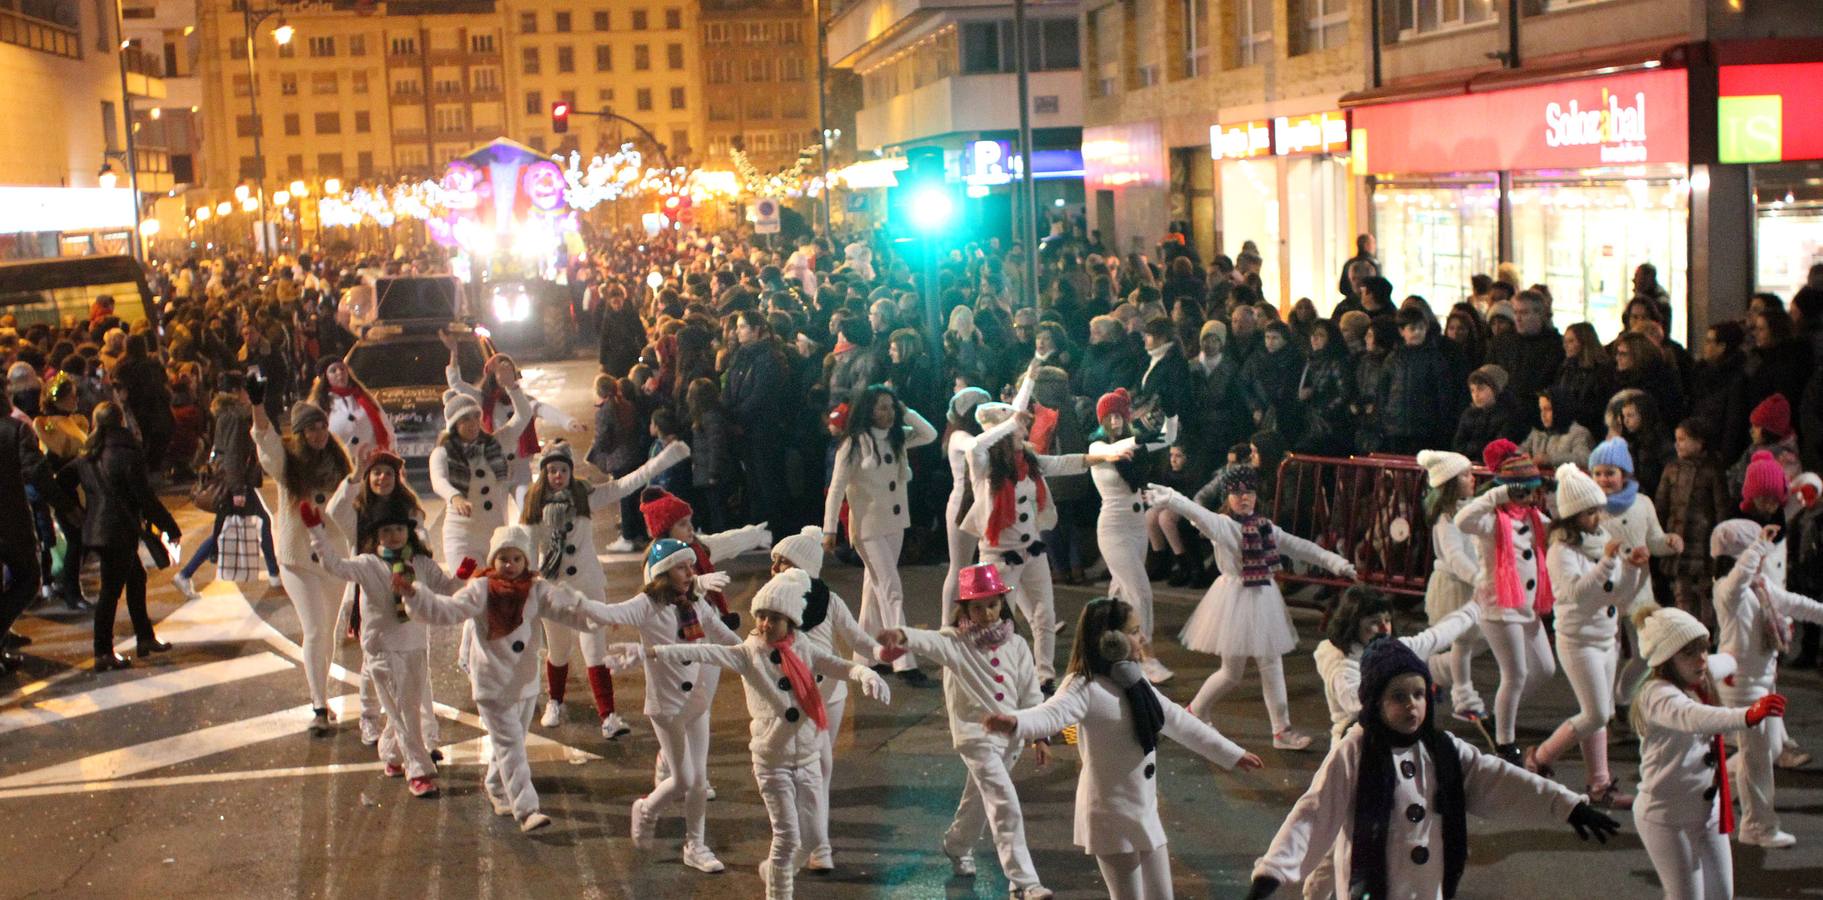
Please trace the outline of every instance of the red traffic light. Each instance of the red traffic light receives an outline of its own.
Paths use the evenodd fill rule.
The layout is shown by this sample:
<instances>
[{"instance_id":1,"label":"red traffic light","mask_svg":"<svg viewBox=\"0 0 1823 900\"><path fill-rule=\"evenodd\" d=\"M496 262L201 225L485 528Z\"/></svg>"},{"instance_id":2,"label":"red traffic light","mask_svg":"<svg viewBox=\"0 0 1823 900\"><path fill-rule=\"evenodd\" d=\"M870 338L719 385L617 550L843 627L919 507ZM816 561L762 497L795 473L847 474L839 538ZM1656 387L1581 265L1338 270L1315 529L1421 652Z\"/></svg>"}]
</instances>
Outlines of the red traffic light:
<instances>
[{"instance_id":1,"label":"red traffic light","mask_svg":"<svg viewBox=\"0 0 1823 900\"><path fill-rule=\"evenodd\" d=\"M553 133L567 133L571 108L569 103L562 101L552 103L551 110L551 122Z\"/></svg>"},{"instance_id":2,"label":"red traffic light","mask_svg":"<svg viewBox=\"0 0 1823 900\"><path fill-rule=\"evenodd\" d=\"M680 197L676 195L671 195L666 197L664 204L667 209L674 210L680 206L681 202Z\"/></svg>"}]
</instances>

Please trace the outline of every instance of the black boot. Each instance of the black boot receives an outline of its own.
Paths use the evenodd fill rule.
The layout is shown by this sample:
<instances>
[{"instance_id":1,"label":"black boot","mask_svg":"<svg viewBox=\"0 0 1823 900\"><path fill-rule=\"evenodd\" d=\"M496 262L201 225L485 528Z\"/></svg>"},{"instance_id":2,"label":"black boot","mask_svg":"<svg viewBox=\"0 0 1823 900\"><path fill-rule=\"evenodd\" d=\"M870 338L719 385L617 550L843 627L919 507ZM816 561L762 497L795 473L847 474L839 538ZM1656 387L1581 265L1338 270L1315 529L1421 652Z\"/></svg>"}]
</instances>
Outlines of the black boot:
<instances>
[{"instance_id":1,"label":"black boot","mask_svg":"<svg viewBox=\"0 0 1823 900\"><path fill-rule=\"evenodd\" d=\"M1171 587L1184 587L1190 584L1193 570L1192 554L1176 555L1174 570L1167 582Z\"/></svg>"},{"instance_id":2,"label":"black boot","mask_svg":"<svg viewBox=\"0 0 1823 900\"><path fill-rule=\"evenodd\" d=\"M1209 587L1214 579L1214 574L1203 562L1200 552L1193 551L1187 555L1190 562L1190 578L1188 583L1189 587L1201 589Z\"/></svg>"},{"instance_id":3,"label":"black boot","mask_svg":"<svg viewBox=\"0 0 1823 900\"><path fill-rule=\"evenodd\" d=\"M1148 548L1145 565L1147 578L1151 581L1158 581L1163 579L1172 572L1172 555L1167 551Z\"/></svg>"}]
</instances>

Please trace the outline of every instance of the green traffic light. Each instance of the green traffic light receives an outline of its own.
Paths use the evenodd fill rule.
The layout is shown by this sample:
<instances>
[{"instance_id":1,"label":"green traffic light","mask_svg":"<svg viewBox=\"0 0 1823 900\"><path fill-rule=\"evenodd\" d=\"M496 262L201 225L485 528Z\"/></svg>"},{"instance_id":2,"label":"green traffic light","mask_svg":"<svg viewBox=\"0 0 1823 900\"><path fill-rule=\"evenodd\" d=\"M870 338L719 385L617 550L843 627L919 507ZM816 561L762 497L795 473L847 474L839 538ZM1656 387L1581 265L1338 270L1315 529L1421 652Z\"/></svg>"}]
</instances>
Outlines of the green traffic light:
<instances>
[{"instance_id":1,"label":"green traffic light","mask_svg":"<svg viewBox=\"0 0 1823 900\"><path fill-rule=\"evenodd\" d=\"M941 185L926 185L916 189L906 206L913 226L922 232L936 232L949 224L955 213L954 200L947 188Z\"/></svg>"}]
</instances>

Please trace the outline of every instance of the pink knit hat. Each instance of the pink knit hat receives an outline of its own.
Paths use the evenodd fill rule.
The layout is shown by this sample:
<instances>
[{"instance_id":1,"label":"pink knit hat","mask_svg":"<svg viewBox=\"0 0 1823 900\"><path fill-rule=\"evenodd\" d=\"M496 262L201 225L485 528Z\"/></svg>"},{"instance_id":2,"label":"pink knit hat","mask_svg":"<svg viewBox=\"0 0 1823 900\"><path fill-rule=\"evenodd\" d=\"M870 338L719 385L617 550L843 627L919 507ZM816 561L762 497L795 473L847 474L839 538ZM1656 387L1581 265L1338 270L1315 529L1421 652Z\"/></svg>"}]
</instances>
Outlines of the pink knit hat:
<instances>
[{"instance_id":1,"label":"pink knit hat","mask_svg":"<svg viewBox=\"0 0 1823 900\"><path fill-rule=\"evenodd\" d=\"M1768 497L1782 504L1787 497L1788 487L1786 476L1782 467L1770 452L1762 450L1754 453L1746 470L1742 493L1741 510L1750 511L1754 500L1761 497Z\"/></svg>"},{"instance_id":2,"label":"pink knit hat","mask_svg":"<svg viewBox=\"0 0 1823 900\"><path fill-rule=\"evenodd\" d=\"M1760 402L1750 413L1750 424L1760 428L1774 439L1782 439L1792 433L1791 412L1789 401L1783 394L1774 393Z\"/></svg>"}]
</instances>

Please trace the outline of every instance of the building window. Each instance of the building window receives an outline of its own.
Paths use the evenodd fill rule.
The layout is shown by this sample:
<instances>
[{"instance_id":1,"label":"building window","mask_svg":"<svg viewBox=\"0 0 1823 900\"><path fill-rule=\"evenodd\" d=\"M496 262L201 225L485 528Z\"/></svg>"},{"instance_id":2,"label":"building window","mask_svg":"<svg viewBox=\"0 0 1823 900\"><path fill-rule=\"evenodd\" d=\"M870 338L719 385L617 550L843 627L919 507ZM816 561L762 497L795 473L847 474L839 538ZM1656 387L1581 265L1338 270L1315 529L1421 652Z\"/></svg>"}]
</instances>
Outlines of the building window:
<instances>
[{"instance_id":1,"label":"building window","mask_svg":"<svg viewBox=\"0 0 1823 900\"><path fill-rule=\"evenodd\" d=\"M355 111L354 118L354 123L355 133L360 134L366 134L371 132L371 113L365 110Z\"/></svg>"},{"instance_id":2,"label":"building window","mask_svg":"<svg viewBox=\"0 0 1823 900\"><path fill-rule=\"evenodd\" d=\"M361 34L357 34L348 36L348 45L349 55L355 57L361 57L366 55L366 36Z\"/></svg>"},{"instance_id":3,"label":"building window","mask_svg":"<svg viewBox=\"0 0 1823 900\"><path fill-rule=\"evenodd\" d=\"M1493 0L1399 0L1390 12L1397 17L1392 30L1396 38L1408 38L1415 35L1449 30L1493 21Z\"/></svg>"},{"instance_id":4,"label":"building window","mask_svg":"<svg viewBox=\"0 0 1823 900\"><path fill-rule=\"evenodd\" d=\"M556 50L556 71L561 74L573 73L575 69L573 46L558 46Z\"/></svg>"},{"instance_id":5,"label":"building window","mask_svg":"<svg viewBox=\"0 0 1823 900\"><path fill-rule=\"evenodd\" d=\"M1011 20L964 22L961 28L960 54L962 74L1011 73L1016 69L1016 51ZM1027 23L1027 48L1031 71L1075 70L1080 64L1077 22L1073 19L1050 19Z\"/></svg>"},{"instance_id":6,"label":"building window","mask_svg":"<svg viewBox=\"0 0 1823 900\"><path fill-rule=\"evenodd\" d=\"M1294 30L1294 36L1299 37L1296 49L1299 54L1343 47L1348 39L1350 13L1347 0L1292 0L1291 10L1295 21L1301 21L1303 26L1301 33Z\"/></svg>"},{"instance_id":7,"label":"building window","mask_svg":"<svg viewBox=\"0 0 1823 900\"><path fill-rule=\"evenodd\" d=\"M1236 21L1237 53L1237 64L1243 67L1261 64L1271 58L1273 50L1272 0L1238 0L1238 13Z\"/></svg>"},{"instance_id":8,"label":"building window","mask_svg":"<svg viewBox=\"0 0 1823 900\"><path fill-rule=\"evenodd\" d=\"M412 96L420 93L420 86L418 81L414 78L402 78L397 80L393 84L393 94L403 96Z\"/></svg>"},{"instance_id":9,"label":"building window","mask_svg":"<svg viewBox=\"0 0 1823 900\"><path fill-rule=\"evenodd\" d=\"M470 36L470 48L472 53L479 54L491 54L496 52L495 35L491 34L476 34Z\"/></svg>"},{"instance_id":10,"label":"building window","mask_svg":"<svg viewBox=\"0 0 1823 900\"><path fill-rule=\"evenodd\" d=\"M1208 0L1178 0L1180 24L1182 29L1181 54L1181 78L1195 78L1209 70L1209 60L1208 25L1205 5Z\"/></svg>"},{"instance_id":11,"label":"building window","mask_svg":"<svg viewBox=\"0 0 1823 900\"><path fill-rule=\"evenodd\" d=\"M802 41L802 28L799 22L783 22L778 24L779 42L786 45L799 45Z\"/></svg>"},{"instance_id":12,"label":"building window","mask_svg":"<svg viewBox=\"0 0 1823 900\"><path fill-rule=\"evenodd\" d=\"M667 8L664 12L665 24L665 28L669 30L678 30L682 28L682 11L678 8Z\"/></svg>"},{"instance_id":13,"label":"building window","mask_svg":"<svg viewBox=\"0 0 1823 900\"><path fill-rule=\"evenodd\" d=\"M369 86L368 73L365 71L356 71L351 73L351 88L353 93L357 95L366 95L369 91Z\"/></svg>"},{"instance_id":14,"label":"building window","mask_svg":"<svg viewBox=\"0 0 1823 900\"><path fill-rule=\"evenodd\" d=\"M301 118L299 114L295 113L287 113L283 115L283 128L285 136L301 136Z\"/></svg>"},{"instance_id":15,"label":"building window","mask_svg":"<svg viewBox=\"0 0 1823 900\"><path fill-rule=\"evenodd\" d=\"M719 122L730 121L734 119L736 115L735 105L733 101L720 101L710 100L707 115L710 121Z\"/></svg>"},{"instance_id":16,"label":"building window","mask_svg":"<svg viewBox=\"0 0 1823 900\"><path fill-rule=\"evenodd\" d=\"M535 11L520 12L519 21L519 29L522 34L536 34L538 30L537 15Z\"/></svg>"},{"instance_id":17,"label":"building window","mask_svg":"<svg viewBox=\"0 0 1823 900\"><path fill-rule=\"evenodd\" d=\"M772 95L768 94L759 94L748 97L746 108L747 119L764 121L772 119L773 115Z\"/></svg>"},{"instance_id":18,"label":"building window","mask_svg":"<svg viewBox=\"0 0 1823 900\"><path fill-rule=\"evenodd\" d=\"M802 57L786 57L779 61L780 80L792 82L804 81L807 77L807 63Z\"/></svg>"},{"instance_id":19,"label":"building window","mask_svg":"<svg viewBox=\"0 0 1823 900\"><path fill-rule=\"evenodd\" d=\"M707 61L706 74L706 81L711 84L727 84L733 82L733 61L724 59L712 59Z\"/></svg>"},{"instance_id":20,"label":"building window","mask_svg":"<svg viewBox=\"0 0 1823 900\"><path fill-rule=\"evenodd\" d=\"M320 112L315 114L315 133L319 135L336 135L341 133L340 115L336 112Z\"/></svg>"},{"instance_id":21,"label":"building window","mask_svg":"<svg viewBox=\"0 0 1823 900\"><path fill-rule=\"evenodd\" d=\"M572 14L567 11L561 11L554 14L554 31L560 33L569 33L572 29Z\"/></svg>"},{"instance_id":22,"label":"building window","mask_svg":"<svg viewBox=\"0 0 1823 900\"><path fill-rule=\"evenodd\" d=\"M499 73L498 69L491 66L478 67L471 70L472 91L493 93L499 91L501 86Z\"/></svg>"},{"instance_id":23,"label":"building window","mask_svg":"<svg viewBox=\"0 0 1823 900\"><path fill-rule=\"evenodd\" d=\"M436 129L439 134L461 133L467 130L463 107L439 107L434 110L434 121Z\"/></svg>"},{"instance_id":24,"label":"building window","mask_svg":"<svg viewBox=\"0 0 1823 900\"><path fill-rule=\"evenodd\" d=\"M525 74L532 75L541 74L541 59L538 47L523 47L522 52L522 70Z\"/></svg>"},{"instance_id":25,"label":"building window","mask_svg":"<svg viewBox=\"0 0 1823 900\"><path fill-rule=\"evenodd\" d=\"M281 73L280 78L280 91L282 96L297 96L299 92L298 79L296 73Z\"/></svg>"},{"instance_id":26,"label":"building window","mask_svg":"<svg viewBox=\"0 0 1823 900\"><path fill-rule=\"evenodd\" d=\"M611 30L611 19L610 12L606 10L597 10L593 12L593 27L595 31L602 32Z\"/></svg>"},{"instance_id":27,"label":"building window","mask_svg":"<svg viewBox=\"0 0 1823 900\"><path fill-rule=\"evenodd\" d=\"M648 29L648 12L644 9L636 9L631 12L631 29L637 31L644 31Z\"/></svg>"},{"instance_id":28,"label":"building window","mask_svg":"<svg viewBox=\"0 0 1823 900\"><path fill-rule=\"evenodd\" d=\"M653 105L652 92L650 88L639 88L636 92L636 111L647 112L652 111Z\"/></svg>"},{"instance_id":29,"label":"building window","mask_svg":"<svg viewBox=\"0 0 1823 900\"><path fill-rule=\"evenodd\" d=\"M713 45L726 44L729 39L728 31L724 23L717 22L705 23L704 30L706 44Z\"/></svg>"},{"instance_id":30,"label":"building window","mask_svg":"<svg viewBox=\"0 0 1823 900\"><path fill-rule=\"evenodd\" d=\"M286 156L286 175L295 176L300 176L304 174L303 154L291 154Z\"/></svg>"},{"instance_id":31,"label":"building window","mask_svg":"<svg viewBox=\"0 0 1823 900\"><path fill-rule=\"evenodd\" d=\"M394 56L413 56L417 54L417 42L415 37L393 37L389 44L390 54Z\"/></svg>"},{"instance_id":32,"label":"building window","mask_svg":"<svg viewBox=\"0 0 1823 900\"><path fill-rule=\"evenodd\" d=\"M311 73L312 95L332 95L338 92L339 86L339 77L337 72L333 71Z\"/></svg>"},{"instance_id":33,"label":"building window","mask_svg":"<svg viewBox=\"0 0 1823 900\"><path fill-rule=\"evenodd\" d=\"M317 156L317 174L324 176L342 176L342 153L324 153Z\"/></svg>"},{"instance_id":34,"label":"building window","mask_svg":"<svg viewBox=\"0 0 1823 900\"><path fill-rule=\"evenodd\" d=\"M433 90L440 95L455 95L463 93L463 85L459 78L453 77L434 81Z\"/></svg>"},{"instance_id":35,"label":"building window","mask_svg":"<svg viewBox=\"0 0 1823 900\"><path fill-rule=\"evenodd\" d=\"M611 105L615 98L615 91L611 88L598 89L598 101L603 104Z\"/></svg>"},{"instance_id":36,"label":"building window","mask_svg":"<svg viewBox=\"0 0 1823 900\"><path fill-rule=\"evenodd\" d=\"M683 44L678 43L667 44L666 52L667 64L668 69L675 71L685 69L685 57Z\"/></svg>"},{"instance_id":37,"label":"building window","mask_svg":"<svg viewBox=\"0 0 1823 900\"><path fill-rule=\"evenodd\" d=\"M650 47L645 44L638 44L634 46L634 69L637 71L648 71L651 67Z\"/></svg>"},{"instance_id":38,"label":"building window","mask_svg":"<svg viewBox=\"0 0 1823 900\"><path fill-rule=\"evenodd\" d=\"M254 136L258 130L258 119L251 115L237 115L236 120L236 137L249 138Z\"/></svg>"},{"instance_id":39,"label":"building window","mask_svg":"<svg viewBox=\"0 0 1823 900\"><path fill-rule=\"evenodd\" d=\"M773 80L773 70L771 58L754 57L747 60L747 80L751 82L767 82Z\"/></svg>"},{"instance_id":40,"label":"building window","mask_svg":"<svg viewBox=\"0 0 1823 900\"><path fill-rule=\"evenodd\" d=\"M335 36L311 36L308 43L310 57L334 57L336 53Z\"/></svg>"},{"instance_id":41,"label":"building window","mask_svg":"<svg viewBox=\"0 0 1823 900\"><path fill-rule=\"evenodd\" d=\"M278 50L278 54L279 58L288 59L295 58L296 54L296 44L294 42L279 45Z\"/></svg>"},{"instance_id":42,"label":"building window","mask_svg":"<svg viewBox=\"0 0 1823 900\"><path fill-rule=\"evenodd\" d=\"M230 59L238 61L244 61L247 57L247 45L244 37L239 37L228 40L228 52Z\"/></svg>"},{"instance_id":43,"label":"building window","mask_svg":"<svg viewBox=\"0 0 1823 900\"><path fill-rule=\"evenodd\" d=\"M357 155L357 176L363 178L371 178L375 174L373 155L371 151L359 151Z\"/></svg>"},{"instance_id":44,"label":"building window","mask_svg":"<svg viewBox=\"0 0 1823 900\"><path fill-rule=\"evenodd\" d=\"M669 101L671 110L684 110L686 107L686 89L683 87L673 87L669 89Z\"/></svg>"},{"instance_id":45,"label":"building window","mask_svg":"<svg viewBox=\"0 0 1823 900\"><path fill-rule=\"evenodd\" d=\"M669 149L674 153L680 156L688 155L690 151L690 143L687 129L672 129L671 134L671 144Z\"/></svg>"},{"instance_id":46,"label":"building window","mask_svg":"<svg viewBox=\"0 0 1823 900\"><path fill-rule=\"evenodd\" d=\"M251 85L252 83L248 76L243 74L235 74L233 77L233 92L236 97L246 97L252 95Z\"/></svg>"},{"instance_id":47,"label":"building window","mask_svg":"<svg viewBox=\"0 0 1823 900\"><path fill-rule=\"evenodd\" d=\"M546 112L541 91L528 91L525 95L525 113L529 116L538 116Z\"/></svg>"}]
</instances>

